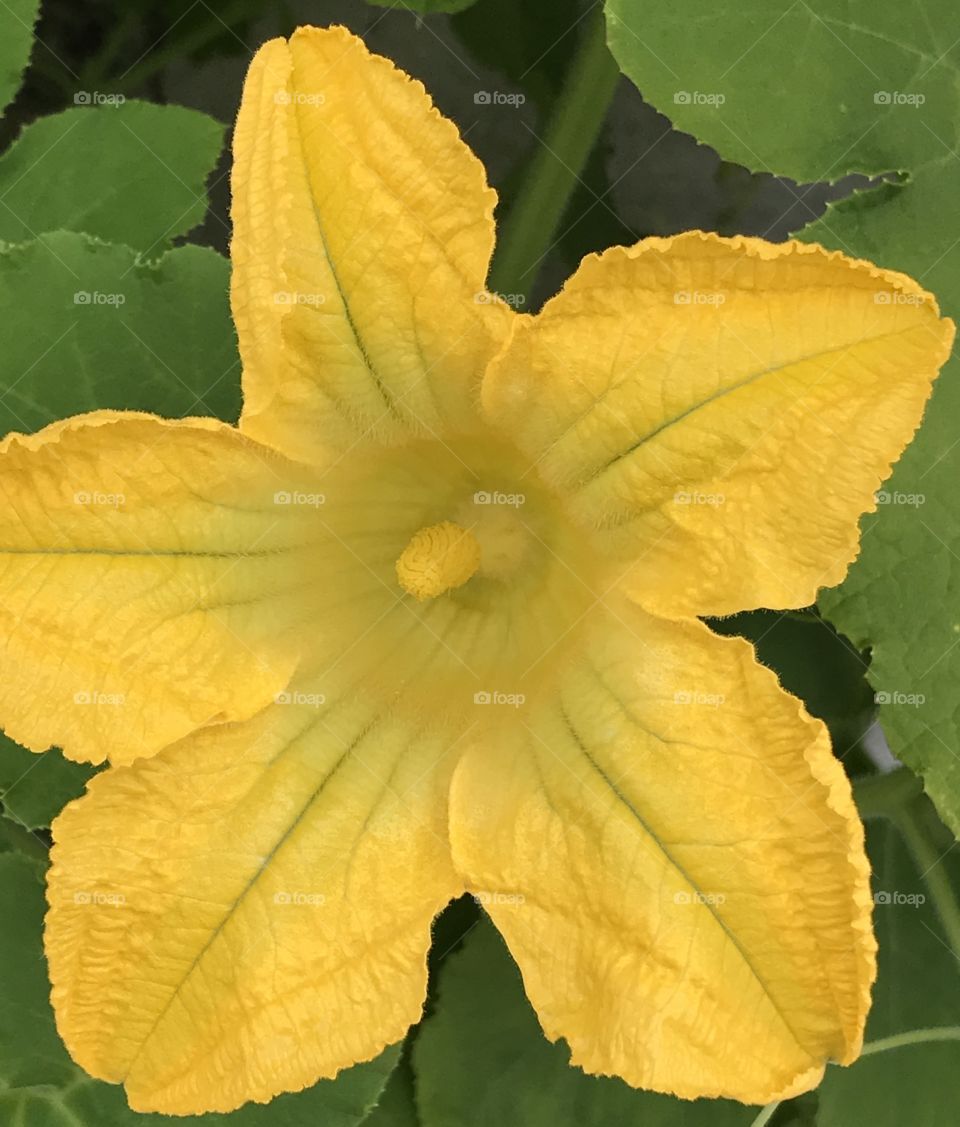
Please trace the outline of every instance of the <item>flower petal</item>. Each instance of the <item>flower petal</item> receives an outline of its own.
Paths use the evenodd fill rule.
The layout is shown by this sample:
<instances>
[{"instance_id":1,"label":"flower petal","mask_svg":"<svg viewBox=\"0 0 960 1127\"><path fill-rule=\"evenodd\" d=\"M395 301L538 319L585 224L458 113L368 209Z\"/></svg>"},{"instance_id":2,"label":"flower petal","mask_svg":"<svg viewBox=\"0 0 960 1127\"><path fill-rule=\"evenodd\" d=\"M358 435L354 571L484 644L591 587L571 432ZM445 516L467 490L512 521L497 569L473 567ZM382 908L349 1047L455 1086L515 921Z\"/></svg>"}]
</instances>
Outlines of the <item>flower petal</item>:
<instances>
[{"instance_id":1,"label":"flower petal","mask_svg":"<svg viewBox=\"0 0 960 1127\"><path fill-rule=\"evenodd\" d=\"M692 233L670 239L654 239L587 258L563 290L535 319L526 319L484 382L483 401L490 416L510 432L549 482L567 494L571 514L584 525L602 528L606 549L634 563L628 586L648 610L669 615L723 614L760 606L784 608L811 604L819 587L839 583L858 550L858 517L875 507L873 496L919 424L932 381L949 354L954 326L938 317L935 301L906 277L808 245Z\"/></svg>"},{"instance_id":2,"label":"flower petal","mask_svg":"<svg viewBox=\"0 0 960 1127\"><path fill-rule=\"evenodd\" d=\"M450 823L454 862L499 927L523 973L525 987L548 1037L569 1041L573 1061L590 1073L619 1075L632 1085L690 1097L723 1096L757 1104L813 1087L829 1058L847 1063L858 1055L874 969L871 903L862 831L843 771L832 755L825 727L782 690L742 639L720 639L697 621L669 622L624 605L591 621L585 661L567 671L556 700L533 710L520 737L466 750L452 779Z\"/></svg>"},{"instance_id":3,"label":"flower petal","mask_svg":"<svg viewBox=\"0 0 960 1127\"><path fill-rule=\"evenodd\" d=\"M96 776L87 796L70 805L55 823L46 940L58 1027L74 1059L95 1077L124 1084L134 1110L182 1114L230 1110L249 1100L263 1102L283 1091L301 1089L356 1062L372 1058L418 1020L426 988L426 960L432 916L461 888L452 870L446 836L446 796L452 759L447 741L353 702L336 706L302 687L249 721L204 729L153 758Z\"/></svg>"},{"instance_id":4,"label":"flower petal","mask_svg":"<svg viewBox=\"0 0 960 1127\"><path fill-rule=\"evenodd\" d=\"M343 28L318 29L301 27L288 42L274 39L259 50L248 73L234 141L232 302L244 365L243 431L307 461L321 461L325 450L347 448L367 431L386 441L473 423L478 380L511 316L504 304L489 301L483 289L494 240L492 213L496 201L480 163L460 139L454 124L439 114L422 87Z\"/></svg>"},{"instance_id":5,"label":"flower petal","mask_svg":"<svg viewBox=\"0 0 960 1127\"><path fill-rule=\"evenodd\" d=\"M54 424L32 436L10 435L0 447L0 722L8 734L37 752L56 744L72 759L124 762L154 752L205 722L250 717L287 683L299 653L290 631L297 610L289 603L286 552L300 528L290 509L273 505L276 485L303 471L225 424L202 419L173 422L146 415L103 411Z\"/></svg>"}]
</instances>

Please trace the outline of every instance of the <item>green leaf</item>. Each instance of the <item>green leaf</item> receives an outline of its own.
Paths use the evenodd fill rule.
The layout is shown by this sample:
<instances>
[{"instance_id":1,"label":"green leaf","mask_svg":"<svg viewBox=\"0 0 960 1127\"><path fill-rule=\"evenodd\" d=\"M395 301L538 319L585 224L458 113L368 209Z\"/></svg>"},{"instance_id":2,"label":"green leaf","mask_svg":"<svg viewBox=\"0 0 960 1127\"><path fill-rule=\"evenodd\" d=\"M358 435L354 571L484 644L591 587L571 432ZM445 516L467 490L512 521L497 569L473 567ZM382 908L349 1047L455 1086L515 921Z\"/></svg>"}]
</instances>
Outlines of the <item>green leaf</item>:
<instances>
[{"instance_id":1,"label":"green leaf","mask_svg":"<svg viewBox=\"0 0 960 1127\"><path fill-rule=\"evenodd\" d=\"M206 209L205 184L223 145L224 127L206 115L190 109L131 101L117 105L94 101L105 96L93 91L75 96L92 102L41 119L28 126L0 160L0 241L23 242L47 231L66 230L80 232L145 251L163 250L174 236L183 235L203 220Z\"/></svg>"},{"instance_id":2,"label":"green leaf","mask_svg":"<svg viewBox=\"0 0 960 1127\"><path fill-rule=\"evenodd\" d=\"M41 941L44 901L41 866L14 852L0 853L0 917L5 921L0 933L0 1121L6 1124L39 1127L271 1127L357 1127L375 1101L400 1053L394 1046L373 1061L348 1070L301 1093L283 1095L266 1105L249 1104L232 1114L177 1117L135 1114L128 1108L121 1088L90 1079L71 1062L55 1030Z\"/></svg>"},{"instance_id":3,"label":"green leaf","mask_svg":"<svg viewBox=\"0 0 960 1127\"><path fill-rule=\"evenodd\" d=\"M726 1101L683 1101L631 1088L618 1079L590 1077L568 1064L569 1052L563 1044L546 1041L523 991L519 973L494 927L485 918L465 939L461 948L446 958L440 969L435 1013L423 1021L412 1054L421 1127L499 1127L503 1124L521 1124L525 1127L604 1127L608 1124L642 1124L660 1127L749 1127L758 1110Z\"/></svg>"},{"instance_id":4,"label":"green leaf","mask_svg":"<svg viewBox=\"0 0 960 1127\"><path fill-rule=\"evenodd\" d=\"M364 1127L421 1127L417 1112L414 1085L414 1076L408 1053L404 1053L385 1086L376 1107L364 1121Z\"/></svg>"},{"instance_id":5,"label":"green leaf","mask_svg":"<svg viewBox=\"0 0 960 1127\"><path fill-rule=\"evenodd\" d=\"M0 6L0 110L5 109L17 92L29 60L34 38L34 29L39 13L39 0L5 0Z\"/></svg>"},{"instance_id":6,"label":"green leaf","mask_svg":"<svg viewBox=\"0 0 960 1127\"><path fill-rule=\"evenodd\" d=\"M901 4L862 4L853 9L818 0L787 5L777 0L730 1L705 7L697 0L650 6L637 0L607 0L608 36L617 61L648 98L680 127L748 166L807 180L836 179L853 170L871 174L902 170L901 183L885 185L830 206L823 219L806 228L801 237L910 273L939 296L947 315L960 316L960 160L956 153L957 73L960 55L956 9L950 0L931 0L920 7ZM960 832L960 716L955 705L960 669L960 516L956 488L960 464L955 422L960 415L960 362L952 360L941 375L920 433L881 492L878 513L863 519L863 551L843 585L820 598L824 612L859 648L872 650L871 680L882 704L881 719L894 752L924 776L927 790L955 832Z\"/></svg>"},{"instance_id":7,"label":"green leaf","mask_svg":"<svg viewBox=\"0 0 960 1127\"><path fill-rule=\"evenodd\" d=\"M884 821L869 827L868 846L874 867L875 925L880 948L878 977L867 1034L868 1042L916 1029L960 1024L960 969L943 936L943 930L928 898L921 876L894 828ZM902 1127L903 1123L946 1124L955 1121L956 1094L948 1079L960 1069L960 1041L905 1046L866 1056L849 1068L829 1068L819 1091L818 1127L846 1127L859 1122L875 1127ZM960 852L944 857L955 887L960 887Z\"/></svg>"},{"instance_id":8,"label":"green leaf","mask_svg":"<svg viewBox=\"0 0 960 1127\"><path fill-rule=\"evenodd\" d=\"M154 263L141 263L129 248L99 243L74 233L56 232L34 242L0 251L0 307L17 309L16 330L7 333L0 361L0 434L13 430L33 432L52 420L101 407L152 411L169 416L214 415L232 422L238 416L240 400L236 343L227 305L228 263L208 248L186 246L169 251Z\"/></svg>"},{"instance_id":9,"label":"green leaf","mask_svg":"<svg viewBox=\"0 0 960 1127\"><path fill-rule=\"evenodd\" d=\"M94 767L65 759L57 749L37 754L24 749L0 733L0 799L5 814L30 830L46 827L67 803L83 794L86 781L97 771Z\"/></svg>"}]
</instances>

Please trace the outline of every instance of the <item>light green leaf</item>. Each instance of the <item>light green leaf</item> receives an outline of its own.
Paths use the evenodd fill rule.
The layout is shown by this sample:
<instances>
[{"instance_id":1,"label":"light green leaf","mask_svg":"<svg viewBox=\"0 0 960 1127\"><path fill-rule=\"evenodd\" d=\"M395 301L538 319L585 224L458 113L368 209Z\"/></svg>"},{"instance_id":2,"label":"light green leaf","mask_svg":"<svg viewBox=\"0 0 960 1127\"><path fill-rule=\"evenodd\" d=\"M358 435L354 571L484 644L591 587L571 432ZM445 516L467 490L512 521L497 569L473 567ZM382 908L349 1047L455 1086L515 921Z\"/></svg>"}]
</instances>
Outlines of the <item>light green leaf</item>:
<instances>
[{"instance_id":1,"label":"light green leaf","mask_svg":"<svg viewBox=\"0 0 960 1127\"><path fill-rule=\"evenodd\" d=\"M946 944L942 927L930 903L920 874L894 828L885 822L870 826L867 842L874 867L875 923L880 949L878 979L867 1033L868 1043L910 1030L960 1024L960 967ZM960 1069L960 1042L939 1042L896 1048L863 1057L850 1068L829 1068L819 1091L818 1127L847 1127L858 1122L878 1127L902 1127L906 1123L938 1125L954 1122L957 1095L949 1079ZM953 852L939 862L948 866L956 888L960 886L960 852Z\"/></svg>"},{"instance_id":2,"label":"light green leaf","mask_svg":"<svg viewBox=\"0 0 960 1127\"><path fill-rule=\"evenodd\" d=\"M39 13L39 0L5 0L0 6L0 111L6 108L18 90L29 59L34 39L34 29Z\"/></svg>"},{"instance_id":3,"label":"light green leaf","mask_svg":"<svg viewBox=\"0 0 960 1127\"><path fill-rule=\"evenodd\" d=\"M206 208L206 182L223 145L224 127L206 115L190 109L131 101L116 105L97 100L118 96L84 92L91 102L39 120L28 126L0 160L0 241L21 242L53 230L77 231L153 253L163 250L174 236L184 234L203 220Z\"/></svg>"},{"instance_id":4,"label":"light green leaf","mask_svg":"<svg viewBox=\"0 0 960 1127\"><path fill-rule=\"evenodd\" d=\"M91 766L67 760L56 749L38 755L21 747L0 733L0 802L6 815L30 830L47 827L65 804L83 793L86 781L97 770Z\"/></svg>"},{"instance_id":5,"label":"light green leaf","mask_svg":"<svg viewBox=\"0 0 960 1127\"><path fill-rule=\"evenodd\" d=\"M733 0L706 6L696 0L654 5L634 0L607 0L608 36L618 62L646 96L681 128L715 147L724 158L803 180L837 179L849 172L903 172L902 183L888 184L830 207L823 219L806 228L801 237L910 273L938 295L947 315L960 316L960 157L957 152L958 72L960 65L960 20L952 0L930 0L920 5L859 2L840 6L825 0L784 3L779 0ZM953 359L941 376L919 435L881 492L878 513L863 520L863 552L844 583L820 599L826 614L858 647L872 651L871 680L883 706L880 717L895 753L925 776L926 788L953 829L960 832L960 714L956 707L960 668L960 451L955 429L960 413L960 363Z\"/></svg>"},{"instance_id":6,"label":"light green leaf","mask_svg":"<svg viewBox=\"0 0 960 1127\"><path fill-rule=\"evenodd\" d=\"M0 432L37 430L51 420L98 408L137 409L173 416L210 415L234 421L239 411L239 380L235 338L227 307L228 263L212 250L193 246L176 248L150 264L140 263L129 248L99 243L78 234L59 232L0 253L0 308L17 308L16 331L7 332L0 360Z\"/></svg>"},{"instance_id":7,"label":"light green leaf","mask_svg":"<svg viewBox=\"0 0 960 1127\"><path fill-rule=\"evenodd\" d=\"M121 1088L90 1079L71 1062L55 1030L41 942L44 902L41 868L34 862L13 852L0 853L0 917L5 921L0 933L0 1123L30 1127L278 1127L357 1127L376 1100L399 1055L399 1048L389 1048L376 1060L345 1071L333 1081L323 1081L304 1092L284 1095L266 1105L249 1104L232 1114L178 1117L136 1114L128 1109Z\"/></svg>"},{"instance_id":8,"label":"light green leaf","mask_svg":"<svg viewBox=\"0 0 960 1127\"><path fill-rule=\"evenodd\" d=\"M519 973L494 927L485 918L467 937L460 949L445 959L440 967L435 1012L423 1022L412 1051L421 1127L499 1127L508 1123L529 1127L604 1127L608 1124L639 1124L661 1127L749 1127L758 1109L726 1101L683 1101L631 1088L618 1079L591 1077L568 1065L569 1051L562 1043L552 1044L545 1039L523 991Z\"/></svg>"}]
</instances>

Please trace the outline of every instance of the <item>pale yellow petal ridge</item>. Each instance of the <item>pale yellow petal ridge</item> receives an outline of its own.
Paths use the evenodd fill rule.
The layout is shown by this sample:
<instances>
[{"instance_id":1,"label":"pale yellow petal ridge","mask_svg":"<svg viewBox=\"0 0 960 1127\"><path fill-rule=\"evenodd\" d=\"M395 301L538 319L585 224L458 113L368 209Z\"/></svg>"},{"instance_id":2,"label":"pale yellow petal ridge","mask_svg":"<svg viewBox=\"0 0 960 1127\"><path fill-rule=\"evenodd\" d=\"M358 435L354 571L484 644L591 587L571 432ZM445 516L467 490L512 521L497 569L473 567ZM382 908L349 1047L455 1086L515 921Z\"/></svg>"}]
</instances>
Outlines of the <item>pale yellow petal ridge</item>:
<instances>
[{"instance_id":1,"label":"pale yellow petal ridge","mask_svg":"<svg viewBox=\"0 0 960 1127\"><path fill-rule=\"evenodd\" d=\"M293 632L297 617L288 595L295 578L286 571L289 549L300 536L299 513L274 503L277 486L289 487L304 472L274 452L241 436L235 429L211 419L166 420L140 413L101 411L55 423L33 435L10 434L0 445L0 660L0 724L9 736L37 752L57 744L70 758L121 762L152 753L205 723L250 717L285 686L298 660L300 645Z\"/></svg>"},{"instance_id":2,"label":"pale yellow petal ridge","mask_svg":"<svg viewBox=\"0 0 960 1127\"><path fill-rule=\"evenodd\" d=\"M298 1090L382 1051L420 1018L425 989L432 917L463 888L452 870L446 833L446 794L455 757L447 737L403 723L356 699L330 703L315 684L295 684L279 701L249 721L202 730L154 757L95 777L85 797L71 804L55 822L46 943L59 1031L75 1060L94 1077L125 1084L131 1108L177 1115L232 1110L247 1101L265 1102L280 1092Z\"/></svg>"},{"instance_id":3,"label":"pale yellow petal ridge","mask_svg":"<svg viewBox=\"0 0 960 1127\"><path fill-rule=\"evenodd\" d=\"M483 402L489 418L510 433L547 481L566 494L572 519L601 532L606 550L630 567L627 588L648 610L669 615L724 614L756 606L791 607L811 604L819 588L839 583L858 550L858 517L874 508L874 495L919 424L933 380L949 355L954 325L940 318L934 298L908 277L813 245L690 233L588 256L560 294L535 318L525 318L484 379Z\"/></svg>"},{"instance_id":4,"label":"pale yellow petal ridge","mask_svg":"<svg viewBox=\"0 0 960 1127\"><path fill-rule=\"evenodd\" d=\"M620 1076L632 1085L692 1098L721 1096L761 1104L816 1086L827 1060L850 1062L860 1050L875 964L868 865L850 787L830 748L828 735L755 659L746 641L715 637L700 622L665 621L620 604L614 621L605 613L592 622L583 662L571 663L554 700L534 709L494 746L468 748L455 771L451 792L451 839L455 863L504 936L522 972L526 990L548 1038L568 1041L574 1062L590 1073Z\"/></svg>"},{"instance_id":5,"label":"pale yellow petal ridge","mask_svg":"<svg viewBox=\"0 0 960 1127\"><path fill-rule=\"evenodd\" d=\"M244 363L242 430L305 461L320 462L369 434L385 442L476 425L476 397L484 368L508 328L511 311L485 294L485 279L493 247L495 194L487 185L483 168L460 138L456 126L437 111L423 87L344 28L300 28L289 41L273 40L258 51L248 74L236 130L233 182L232 304Z\"/></svg>"}]
</instances>

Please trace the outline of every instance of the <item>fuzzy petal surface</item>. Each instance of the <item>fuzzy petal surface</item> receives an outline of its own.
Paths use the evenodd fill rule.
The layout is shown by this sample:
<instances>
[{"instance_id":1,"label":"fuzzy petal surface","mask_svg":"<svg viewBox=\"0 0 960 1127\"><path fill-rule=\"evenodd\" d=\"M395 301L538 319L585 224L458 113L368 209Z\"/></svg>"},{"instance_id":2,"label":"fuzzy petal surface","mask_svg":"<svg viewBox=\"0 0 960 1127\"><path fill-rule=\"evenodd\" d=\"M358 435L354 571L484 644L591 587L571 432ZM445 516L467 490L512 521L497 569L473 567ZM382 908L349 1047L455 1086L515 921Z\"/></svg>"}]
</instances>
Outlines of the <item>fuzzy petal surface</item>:
<instances>
[{"instance_id":1,"label":"fuzzy petal surface","mask_svg":"<svg viewBox=\"0 0 960 1127\"><path fill-rule=\"evenodd\" d=\"M669 615L719 615L757 607L786 608L811 604L819 587L838 584L858 551L860 515L875 508L874 495L919 424L932 383L951 350L953 323L939 318L935 300L909 278L816 246L691 233L591 255L536 318L525 318L484 382L483 402L492 421L509 431L546 480L566 494L573 520L603 530L607 550L632 564L627 586L648 610Z\"/></svg>"},{"instance_id":2,"label":"fuzzy petal surface","mask_svg":"<svg viewBox=\"0 0 960 1127\"><path fill-rule=\"evenodd\" d=\"M368 434L386 442L474 425L479 381L509 323L511 311L485 294L485 280L494 241L492 213L497 197L487 185L483 167L419 84L343 28L306 28L262 46L248 73L236 130L233 181L232 303L244 365L242 430L306 461L323 462Z\"/></svg>"},{"instance_id":3,"label":"fuzzy petal surface","mask_svg":"<svg viewBox=\"0 0 960 1127\"><path fill-rule=\"evenodd\" d=\"M759 1104L815 1086L828 1059L849 1063L859 1052L874 970L870 891L862 830L842 768L832 754L827 734L755 659L746 641L718 637L697 621L667 621L624 604L593 616L582 662L570 666L553 701L543 703L496 744L469 748L458 765L451 792L451 837L455 863L500 930L520 967L525 988L549 1039L566 1038L574 1061L590 1073L619 1075L632 1085L692 1098L722 1096Z\"/></svg>"},{"instance_id":4,"label":"fuzzy petal surface","mask_svg":"<svg viewBox=\"0 0 960 1127\"><path fill-rule=\"evenodd\" d=\"M452 759L447 741L378 713L357 700L330 705L314 687L301 685L249 721L206 728L148 760L101 774L55 823L46 942L58 1028L76 1061L95 1077L124 1084L134 1110L184 1114L226 1110L314 1084L400 1040L422 1011L431 918L461 888L450 863L446 832L446 796Z\"/></svg>"},{"instance_id":5,"label":"fuzzy petal surface","mask_svg":"<svg viewBox=\"0 0 960 1127\"><path fill-rule=\"evenodd\" d=\"M53 424L33 436L11 435L0 446L0 723L11 737L38 752L57 744L73 759L122 762L153 753L202 724L251 716L285 686L297 661L300 644L292 632L297 616L288 559L300 535L299 511L275 504L275 491L303 476L303 470L224 424L207 419L171 421L140 414L102 411Z\"/></svg>"}]
</instances>

